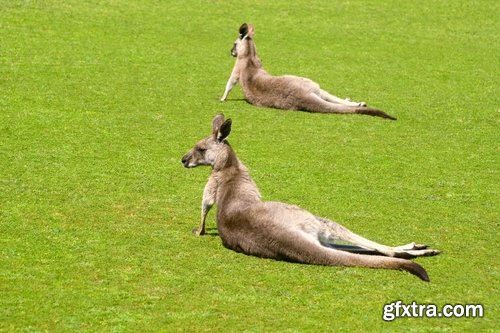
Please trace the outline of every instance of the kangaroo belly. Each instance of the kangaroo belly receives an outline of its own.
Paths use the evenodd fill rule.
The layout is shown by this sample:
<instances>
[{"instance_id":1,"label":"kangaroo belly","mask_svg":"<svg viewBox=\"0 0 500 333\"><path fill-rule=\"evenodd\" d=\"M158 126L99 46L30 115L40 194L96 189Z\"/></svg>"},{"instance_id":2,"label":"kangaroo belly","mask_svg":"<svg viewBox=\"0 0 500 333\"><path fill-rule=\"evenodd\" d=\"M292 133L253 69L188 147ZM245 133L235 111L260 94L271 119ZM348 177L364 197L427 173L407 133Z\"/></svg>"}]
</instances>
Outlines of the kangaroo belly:
<instances>
[{"instance_id":1,"label":"kangaroo belly","mask_svg":"<svg viewBox=\"0 0 500 333\"><path fill-rule=\"evenodd\" d=\"M263 74L242 79L241 84L247 100L254 105L294 110L302 108L303 100L311 93L319 93L319 85L311 80L301 77L289 75L275 77L268 74Z\"/></svg>"},{"instance_id":2,"label":"kangaroo belly","mask_svg":"<svg viewBox=\"0 0 500 333\"><path fill-rule=\"evenodd\" d=\"M218 221L218 229L224 246L235 251L259 257L298 262L309 262L307 258L312 249L320 245L320 240L322 234L321 225L310 213L296 206L273 202L265 202L253 206L229 216L220 216L224 219Z\"/></svg>"}]
</instances>

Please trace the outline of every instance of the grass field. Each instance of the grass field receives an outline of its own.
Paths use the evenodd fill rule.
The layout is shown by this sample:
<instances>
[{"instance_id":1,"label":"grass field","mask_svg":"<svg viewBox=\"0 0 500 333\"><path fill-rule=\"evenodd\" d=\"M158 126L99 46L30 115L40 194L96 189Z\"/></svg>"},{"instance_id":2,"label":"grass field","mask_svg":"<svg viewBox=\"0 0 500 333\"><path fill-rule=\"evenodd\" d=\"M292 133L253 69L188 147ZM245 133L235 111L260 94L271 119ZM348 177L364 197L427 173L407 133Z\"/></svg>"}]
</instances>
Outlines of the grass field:
<instances>
[{"instance_id":1,"label":"grass field","mask_svg":"<svg viewBox=\"0 0 500 333\"><path fill-rule=\"evenodd\" d=\"M498 1L244 1L32 1L0 0L0 332L173 332L177 331L250 332L342 332L495 332L499 325L499 263L497 251L500 206L499 109L500 6ZM395 245L414 241L427 243L442 251L441 256L416 260L427 269L432 283L425 283L410 274L394 271L300 265L255 258L225 250L216 234L214 212L209 215L209 237L195 237L190 232L199 222L199 205L209 169L184 170L179 159L197 140L209 134L212 117L220 111L234 120L230 142L260 188L264 199L289 202L338 221L354 231L380 242ZM256 44L265 68L273 74L295 74L311 78L336 95L364 101L397 117L397 122L363 116L322 115L257 108L245 102L240 88L235 88L225 104L218 101L235 60L228 55L240 23L250 22L256 25ZM383 305L397 300L427 304L483 304L484 318L400 318L388 323L382 320Z\"/></svg>"}]
</instances>

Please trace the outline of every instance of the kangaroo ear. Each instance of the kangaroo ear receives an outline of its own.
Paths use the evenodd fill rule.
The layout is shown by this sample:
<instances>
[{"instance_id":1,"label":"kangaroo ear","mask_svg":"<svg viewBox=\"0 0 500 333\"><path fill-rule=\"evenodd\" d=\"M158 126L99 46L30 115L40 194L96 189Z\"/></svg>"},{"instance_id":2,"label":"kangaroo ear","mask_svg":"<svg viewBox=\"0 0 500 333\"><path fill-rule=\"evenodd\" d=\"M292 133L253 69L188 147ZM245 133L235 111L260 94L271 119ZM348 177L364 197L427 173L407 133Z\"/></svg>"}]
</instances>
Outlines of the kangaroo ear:
<instances>
[{"instance_id":1,"label":"kangaroo ear","mask_svg":"<svg viewBox=\"0 0 500 333\"><path fill-rule=\"evenodd\" d=\"M215 138L217 137L219 130L221 126L224 122L224 115L221 113L214 117L214 118L212 122L212 127L213 131L212 132Z\"/></svg>"},{"instance_id":2,"label":"kangaroo ear","mask_svg":"<svg viewBox=\"0 0 500 333\"><path fill-rule=\"evenodd\" d=\"M251 24L249 25L248 26L248 32L247 30L248 37L253 38L253 37L255 33L255 29L253 25Z\"/></svg>"},{"instance_id":3,"label":"kangaroo ear","mask_svg":"<svg viewBox=\"0 0 500 333\"><path fill-rule=\"evenodd\" d=\"M231 131L232 120L229 117L220 127L220 129L217 135L217 139L220 143L222 141L228 137Z\"/></svg>"},{"instance_id":4,"label":"kangaroo ear","mask_svg":"<svg viewBox=\"0 0 500 333\"><path fill-rule=\"evenodd\" d=\"M241 39L247 35L248 31L248 25L245 23L244 23L240 26L239 31L239 39Z\"/></svg>"}]
</instances>

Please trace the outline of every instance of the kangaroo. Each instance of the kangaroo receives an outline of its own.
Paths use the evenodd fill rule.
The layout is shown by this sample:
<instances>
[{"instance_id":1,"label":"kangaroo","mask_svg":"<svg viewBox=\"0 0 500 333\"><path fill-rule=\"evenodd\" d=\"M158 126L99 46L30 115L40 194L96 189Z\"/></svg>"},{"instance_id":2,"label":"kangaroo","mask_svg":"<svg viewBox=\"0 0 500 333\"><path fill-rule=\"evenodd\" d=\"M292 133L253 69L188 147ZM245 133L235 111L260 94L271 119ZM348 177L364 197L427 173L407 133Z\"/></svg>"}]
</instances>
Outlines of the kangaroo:
<instances>
[{"instance_id":1,"label":"kangaroo","mask_svg":"<svg viewBox=\"0 0 500 333\"><path fill-rule=\"evenodd\" d=\"M231 130L232 121L219 114L212 120L212 134L199 142L187 153L182 158L182 164L187 168L193 168L201 165L212 166L212 172L204 188L201 209L201 222L199 228L192 231L199 236L205 234L206 217L213 205L217 203L217 229L225 247L235 251L259 257L308 264L339 266L356 266L403 270L410 272L426 282L430 280L423 266L406 259L418 257L438 255L439 251L414 243L396 247L391 247L379 244L357 235L341 225L322 217L317 216L297 206L279 202L262 202L259 190L249 174L248 170L238 158L227 140Z\"/></svg>"},{"instance_id":2,"label":"kangaroo","mask_svg":"<svg viewBox=\"0 0 500 333\"><path fill-rule=\"evenodd\" d=\"M319 84L309 79L292 75L272 76L263 69L261 62L256 53L256 48L253 39L255 31L254 26L244 23L239 30L239 36L236 40L230 54L237 59L227 83L221 101L226 101L228 94L239 81L246 99L253 105L289 110L298 110L321 113L354 114L362 114L394 120L397 119L380 110L370 108L363 102L355 102L337 97L320 88Z\"/></svg>"}]
</instances>

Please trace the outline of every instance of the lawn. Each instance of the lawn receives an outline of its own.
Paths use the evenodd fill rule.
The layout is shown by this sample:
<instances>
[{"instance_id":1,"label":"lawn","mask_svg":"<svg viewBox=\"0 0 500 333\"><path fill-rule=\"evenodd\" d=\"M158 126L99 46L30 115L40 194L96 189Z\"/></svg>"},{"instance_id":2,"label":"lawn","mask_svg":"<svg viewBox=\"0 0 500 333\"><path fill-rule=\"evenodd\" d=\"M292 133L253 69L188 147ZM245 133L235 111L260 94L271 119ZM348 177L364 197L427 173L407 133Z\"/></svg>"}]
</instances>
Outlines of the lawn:
<instances>
[{"instance_id":1,"label":"lawn","mask_svg":"<svg viewBox=\"0 0 500 333\"><path fill-rule=\"evenodd\" d=\"M152 1L0 0L0 332L211 332L327 332L438 332L497 331L499 324L499 264L497 250L500 204L499 150L500 100L499 54L499 1L265 1ZM212 117L221 111L234 122L229 141L260 188L264 199L293 203L338 221L356 232L382 243L398 245L413 241L426 243L442 251L441 256L417 259L427 270L432 282L426 283L409 274L395 271L301 265L249 257L224 249L216 232L214 211L208 217L209 236L197 237L190 233L199 223L201 193L210 169L183 169L179 159L195 142L210 133ZM322 115L258 108L244 102L241 89L236 86L225 103L219 102L234 62L228 53L243 21L255 24L257 49L265 68L272 74L294 74L312 78L333 94L366 102L397 117L397 122L365 116ZM382 321L383 305L398 300L423 304L483 304L484 318L398 318L391 322Z\"/></svg>"}]
</instances>

